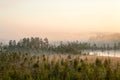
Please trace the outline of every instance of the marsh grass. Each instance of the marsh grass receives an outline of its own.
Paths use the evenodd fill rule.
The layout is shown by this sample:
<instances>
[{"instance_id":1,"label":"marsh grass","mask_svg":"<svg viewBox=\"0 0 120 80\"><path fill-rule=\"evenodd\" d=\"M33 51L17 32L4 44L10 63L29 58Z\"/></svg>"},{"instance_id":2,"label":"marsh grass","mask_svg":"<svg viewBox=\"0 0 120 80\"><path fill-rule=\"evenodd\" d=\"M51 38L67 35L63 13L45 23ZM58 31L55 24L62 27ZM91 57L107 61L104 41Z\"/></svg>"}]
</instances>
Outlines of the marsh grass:
<instances>
[{"instance_id":1,"label":"marsh grass","mask_svg":"<svg viewBox=\"0 0 120 80\"><path fill-rule=\"evenodd\" d=\"M87 56L77 55L69 54L71 55L65 54L58 54L44 55L46 54L38 55L25 54L17 53L0 53L0 80L119 80L120 78L120 64L119 62L120 58L101 57L93 56Z\"/></svg>"}]
</instances>

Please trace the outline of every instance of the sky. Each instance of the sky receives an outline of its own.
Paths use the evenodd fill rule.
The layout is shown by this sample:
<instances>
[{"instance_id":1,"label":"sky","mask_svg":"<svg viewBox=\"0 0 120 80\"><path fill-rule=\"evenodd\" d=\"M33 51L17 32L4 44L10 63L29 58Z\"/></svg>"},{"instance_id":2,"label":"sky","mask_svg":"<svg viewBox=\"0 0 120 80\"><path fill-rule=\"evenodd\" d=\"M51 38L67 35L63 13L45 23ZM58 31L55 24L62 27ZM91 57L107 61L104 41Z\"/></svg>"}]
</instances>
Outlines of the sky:
<instances>
[{"instance_id":1,"label":"sky","mask_svg":"<svg viewBox=\"0 0 120 80\"><path fill-rule=\"evenodd\" d=\"M72 39L70 40L76 39L80 39L83 34L88 36L89 35L85 33L94 32L120 32L120 0L0 0L0 39L6 40L13 39L19 39L25 37L32 37L30 36L36 37L34 36L41 37L47 37L51 40L67 40Z\"/></svg>"}]
</instances>

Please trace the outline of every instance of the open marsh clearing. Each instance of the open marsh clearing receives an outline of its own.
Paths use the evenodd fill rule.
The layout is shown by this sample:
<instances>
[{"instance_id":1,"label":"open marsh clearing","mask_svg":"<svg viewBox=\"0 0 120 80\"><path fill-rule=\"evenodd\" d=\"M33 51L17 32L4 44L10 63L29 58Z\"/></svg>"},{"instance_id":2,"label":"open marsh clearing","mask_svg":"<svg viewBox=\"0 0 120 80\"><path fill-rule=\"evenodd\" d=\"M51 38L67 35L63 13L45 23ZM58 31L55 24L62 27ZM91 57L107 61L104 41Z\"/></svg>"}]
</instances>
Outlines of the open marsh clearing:
<instances>
[{"instance_id":1,"label":"open marsh clearing","mask_svg":"<svg viewBox=\"0 0 120 80\"><path fill-rule=\"evenodd\" d=\"M120 58L116 57L108 57L104 56L104 57L92 55L85 55L61 54L52 54L48 55L43 54L37 55L26 54L16 53L0 53L0 80L38 80L119 80L120 78Z\"/></svg>"}]
</instances>

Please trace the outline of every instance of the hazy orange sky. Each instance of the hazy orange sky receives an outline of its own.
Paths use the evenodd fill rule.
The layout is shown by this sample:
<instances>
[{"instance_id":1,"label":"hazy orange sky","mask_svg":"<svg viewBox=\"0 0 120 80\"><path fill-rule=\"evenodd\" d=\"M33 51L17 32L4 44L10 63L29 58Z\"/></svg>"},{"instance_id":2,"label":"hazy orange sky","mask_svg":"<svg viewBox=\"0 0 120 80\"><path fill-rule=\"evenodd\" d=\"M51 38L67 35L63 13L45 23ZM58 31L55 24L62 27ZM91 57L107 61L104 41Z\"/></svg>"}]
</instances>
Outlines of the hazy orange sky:
<instances>
[{"instance_id":1,"label":"hazy orange sky","mask_svg":"<svg viewBox=\"0 0 120 80\"><path fill-rule=\"evenodd\" d=\"M120 32L120 0L0 0L0 39L19 39L19 38L35 36L42 37L47 37L51 39L52 40L57 40L62 39L60 40L71 39L79 39L81 35L82 34L86 32Z\"/></svg>"}]
</instances>

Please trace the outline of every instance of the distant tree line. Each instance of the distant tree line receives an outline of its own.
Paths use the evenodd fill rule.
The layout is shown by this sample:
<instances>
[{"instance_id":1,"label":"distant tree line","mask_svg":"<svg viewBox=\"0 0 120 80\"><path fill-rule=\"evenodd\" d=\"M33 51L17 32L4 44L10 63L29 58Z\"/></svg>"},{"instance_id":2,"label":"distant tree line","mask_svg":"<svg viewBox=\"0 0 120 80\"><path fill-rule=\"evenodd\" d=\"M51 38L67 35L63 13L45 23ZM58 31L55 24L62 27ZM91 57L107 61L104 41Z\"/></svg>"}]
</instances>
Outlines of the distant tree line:
<instances>
[{"instance_id":1,"label":"distant tree line","mask_svg":"<svg viewBox=\"0 0 120 80\"><path fill-rule=\"evenodd\" d=\"M41 39L43 38L34 37L36 38L31 37L33 38L24 38L16 43L16 41L14 40L10 40L9 43L9 48L26 48L35 49L44 48L48 48L49 44L49 42L47 38Z\"/></svg>"},{"instance_id":2,"label":"distant tree line","mask_svg":"<svg viewBox=\"0 0 120 80\"><path fill-rule=\"evenodd\" d=\"M32 50L41 51L39 50L44 51L48 50L49 46L49 42L47 38L41 39L43 38L35 37L36 38L32 37L30 38L24 38L20 40L17 42L14 40L10 40L8 46L7 45L7 50L9 50L13 51L11 50L16 51L27 51Z\"/></svg>"},{"instance_id":3,"label":"distant tree line","mask_svg":"<svg viewBox=\"0 0 120 80\"><path fill-rule=\"evenodd\" d=\"M70 42L71 41L65 42L61 41L57 43L54 44L49 42L48 38L44 38L44 39L37 37L32 37L30 38L24 38L18 41L14 40L10 40L8 44L9 45L5 45L2 43L0 43L0 51L18 52L29 53L38 53L42 52L53 53L71 53L78 54L76 53L80 54L82 51L89 50L93 51L95 50L99 50L103 51L108 50L119 50L120 48L120 42L118 43L114 43L111 47L110 44L104 44L101 46L97 45L96 43L82 42L78 41L74 41Z\"/></svg>"}]
</instances>

